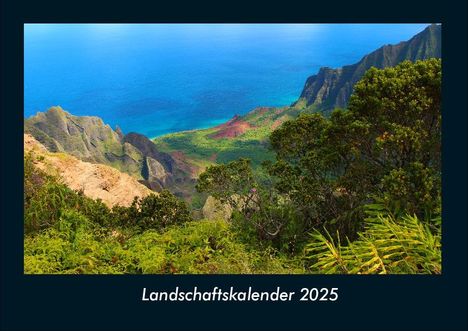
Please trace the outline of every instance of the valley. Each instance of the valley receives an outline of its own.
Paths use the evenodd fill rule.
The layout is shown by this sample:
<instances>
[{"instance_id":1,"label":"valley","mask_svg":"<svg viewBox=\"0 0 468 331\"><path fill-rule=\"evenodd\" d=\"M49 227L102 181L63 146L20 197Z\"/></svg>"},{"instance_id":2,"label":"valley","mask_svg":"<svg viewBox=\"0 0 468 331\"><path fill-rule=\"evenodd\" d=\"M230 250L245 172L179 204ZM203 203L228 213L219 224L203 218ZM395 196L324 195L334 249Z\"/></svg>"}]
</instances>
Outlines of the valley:
<instances>
[{"instance_id":1,"label":"valley","mask_svg":"<svg viewBox=\"0 0 468 331\"><path fill-rule=\"evenodd\" d=\"M204 129L184 130L155 137L136 132L124 132L118 125L113 128L100 117L76 115L75 110L55 105L24 120L25 214L25 273L114 273L118 274L199 273L283 274L304 273L386 274L391 273L441 273L441 164L440 160L441 138L441 25L432 24L408 40L392 45L385 45L364 56L356 63L337 68L323 67L307 79L297 101L282 107L259 106L246 113L236 114L226 122ZM166 124L163 118L146 124L151 132L161 131Z\"/></svg>"}]
</instances>

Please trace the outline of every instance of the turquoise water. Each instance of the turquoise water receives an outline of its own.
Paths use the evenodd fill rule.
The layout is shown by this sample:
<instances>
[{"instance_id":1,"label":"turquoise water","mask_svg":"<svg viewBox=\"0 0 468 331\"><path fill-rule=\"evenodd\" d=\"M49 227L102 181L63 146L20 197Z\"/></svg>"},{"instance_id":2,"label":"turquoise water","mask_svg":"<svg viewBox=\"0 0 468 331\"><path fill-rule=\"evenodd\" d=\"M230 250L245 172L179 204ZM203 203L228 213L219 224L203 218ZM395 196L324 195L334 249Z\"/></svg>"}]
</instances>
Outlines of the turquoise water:
<instances>
[{"instance_id":1,"label":"turquoise water","mask_svg":"<svg viewBox=\"0 0 468 331\"><path fill-rule=\"evenodd\" d=\"M75 115L97 115L114 128L117 123L125 133L133 131L153 137L167 133L213 126L237 114L244 114L258 106L281 106L290 104L298 98L307 77L317 72L321 66L337 67L359 61L364 55L385 44L400 42L423 30L426 24L130 24L26 24L25 29L25 48L24 116L28 117L53 105L59 105Z\"/></svg>"}]
</instances>

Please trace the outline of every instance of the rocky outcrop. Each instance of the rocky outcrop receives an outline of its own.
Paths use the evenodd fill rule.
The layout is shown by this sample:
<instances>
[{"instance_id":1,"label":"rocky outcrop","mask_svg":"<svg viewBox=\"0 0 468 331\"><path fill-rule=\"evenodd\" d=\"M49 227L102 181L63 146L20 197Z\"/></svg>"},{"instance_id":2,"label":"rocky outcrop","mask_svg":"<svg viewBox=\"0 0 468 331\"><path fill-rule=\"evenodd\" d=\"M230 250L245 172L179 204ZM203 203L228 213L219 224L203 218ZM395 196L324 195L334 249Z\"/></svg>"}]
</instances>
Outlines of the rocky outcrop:
<instances>
[{"instance_id":1,"label":"rocky outcrop","mask_svg":"<svg viewBox=\"0 0 468 331\"><path fill-rule=\"evenodd\" d=\"M414 61L424 59L441 57L441 26L433 24L409 40L395 45L386 45L363 57L358 63L340 68L336 69L325 67L320 69L318 73L308 78L297 104L303 104L306 106L313 106L315 110L322 111L326 111L331 110L337 107L346 107L353 90L353 86L364 74L371 67L383 68L393 66L405 60Z\"/></svg>"},{"instance_id":2,"label":"rocky outcrop","mask_svg":"<svg viewBox=\"0 0 468 331\"><path fill-rule=\"evenodd\" d=\"M25 120L25 133L29 134L46 147L51 152L61 152L69 154L85 162L108 165L133 176L152 190L159 191L164 188L171 186L173 181L173 172L177 170L177 162L168 154L158 151L154 143L144 136L137 133L131 133L124 135L121 129L117 126L115 131L98 117L92 116L75 116L58 107L51 107L47 112L41 112Z\"/></svg>"},{"instance_id":3,"label":"rocky outcrop","mask_svg":"<svg viewBox=\"0 0 468 331\"><path fill-rule=\"evenodd\" d=\"M115 205L128 206L132 203L134 197L145 197L153 192L145 186L139 183L136 179L129 175L109 166L82 161L75 157L65 153L50 152L39 142L35 138L28 134L24 134L24 147L25 153L33 153L36 166L50 174L59 176L62 180L64 184L74 190L81 190L87 196L94 199L101 199L107 206L111 207Z\"/></svg>"},{"instance_id":4,"label":"rocky outcrop","mask_svg":"<svg viewBox=\"0 0 468 331\"><path fill-rule=\"evenodd\" d=\"M232 208L227 204L222 203L218 200L209 195L202 209L202 213L204 218L211 220L229 220L232 214Z\"/></svg>"},{"instance_id":5,"label":"rocky outcrop","mask_svg":"<svg viewBox=\"0 0 468 331\"><path fill-rule=\"evenodd\" d=\"M128 143L137 148L145 157L149 157L155 160L162 164L165 169L168 173L172 173L175 161L169 154L158 151L154 143L145 136L137 133L131 132L124 136L123 142Z\"/></svg>"},{"instance_id":6,"label":"rocky outcrop","mask_svg":"<svg viewBox=\"0 0 468 331\"><path fill-rule=\"evenodd\" d=\"M160 163L156 160L148 156L146 159L146 163L148 168L148 178L146 178L150 181L158 181L162 183L164 183L168 176L168 174L162 164Z\"/></svg>"},{"instance_id":7,"label":"rocky outcrop","mask_svg":"<svg viewBox=\"0 0 468 331\"><path fill-rule=\"evenodd\" d=\"M64 152L74 156L83 161L94 163L99 163L113 166L118 169L127 173L138 176L141 172L141 167L144 157L141 152L132 145L123 143L119 133L115 132L110 126L103 123L101 118L93 116L75 116L63 110L60 106L52 107L46 112L40 112L33 116L25 120L25 133L30 134L51 152Z\"/></svg>"}]
</instances>

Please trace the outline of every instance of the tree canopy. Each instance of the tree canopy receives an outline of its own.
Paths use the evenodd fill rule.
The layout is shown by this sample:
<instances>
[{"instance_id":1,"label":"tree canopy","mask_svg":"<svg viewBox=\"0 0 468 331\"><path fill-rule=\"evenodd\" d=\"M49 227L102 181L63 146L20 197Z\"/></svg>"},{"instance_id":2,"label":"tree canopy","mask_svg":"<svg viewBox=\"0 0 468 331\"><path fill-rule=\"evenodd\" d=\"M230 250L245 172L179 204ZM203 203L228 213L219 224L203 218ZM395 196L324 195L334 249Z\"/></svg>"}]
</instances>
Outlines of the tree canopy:
<instances>
[{"instance_id":1,"label":"tree canopy","mask_svg":"<svg viewBox=\"0 0 468 331\"><path fill-rule=\"evenodd\" d=\"M394 67L382 69L371 68L355 86L348 109L337 109L328 118L319 113L300 114L296 119L285 122L270 135L271 146L276 154L276 161L264 164L270 176L271 187L262 187L258 184L249 183L249 187L258 186L260 191L265 190L270 191L269 196L279 196L283 198L269 200L278 205L280 200L284 206L289 205L295 212L294 222L300 222L300 233L295 233L295 238L306 238L309 231L324 228L350 238L357 238L358 231L362 231L366 205L379 203L389 213L397 217L407 214L414 215L428 222L440 216L441 164L441 64L440 58L414 62L406 61ZM216 192L209 187L223 176L218 176L227 166L221 165L210 169L200 177L198 187L211 194ZM236 177L230 176L235 182L224 186L225 197L247 190L242 188L245 181L235 181ZM240 169L239 178L248 173L248 169ZM285 219L284 224L292 221Z\"/></svg>"}]
</instances>

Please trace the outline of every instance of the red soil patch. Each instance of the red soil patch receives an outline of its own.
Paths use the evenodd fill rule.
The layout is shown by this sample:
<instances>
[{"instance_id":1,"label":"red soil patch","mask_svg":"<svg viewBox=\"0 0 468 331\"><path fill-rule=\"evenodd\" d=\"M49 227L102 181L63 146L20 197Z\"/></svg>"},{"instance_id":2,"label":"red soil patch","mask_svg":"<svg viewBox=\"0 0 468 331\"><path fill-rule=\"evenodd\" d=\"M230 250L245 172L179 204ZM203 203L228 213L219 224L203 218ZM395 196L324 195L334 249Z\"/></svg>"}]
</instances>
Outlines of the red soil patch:
<instances>
[{"instance_id":1,"label":"red soil patch","mask_svg":"<svg viewBox=\"0 0 468 331\"><path fill-rule=\"evenodd\" d=\"M243 120L236 114L232 119L225 123L217 126L218 131L210 136L215 139L228 138L233 138L239 136L247 131L253 127L247 122Z\"/></svg>"},{"instance_id":2,"label":"red soil patch","mask_svg":"<svg viewBox=\"0 0 468 331\"><path fill-rule=\"evenodd\" d=\"M198 173L198 168L193 165L189 163L185 154L181 151L174 151L170 153L176 164L178 169L179 169L183 172L190 175L192 177L196 177Z\"/></svg>"},{"instance_id":3,"label":"red soil patch","mask_svg":"<svg viewBox=\"0 0 468 331\"><path fill-rule=\"evenodd\" d=\"M173 158L178 159L184 159L185 157L184 153L181 151L174 151L170 153Z\"/></svg>"}]
</instances>

